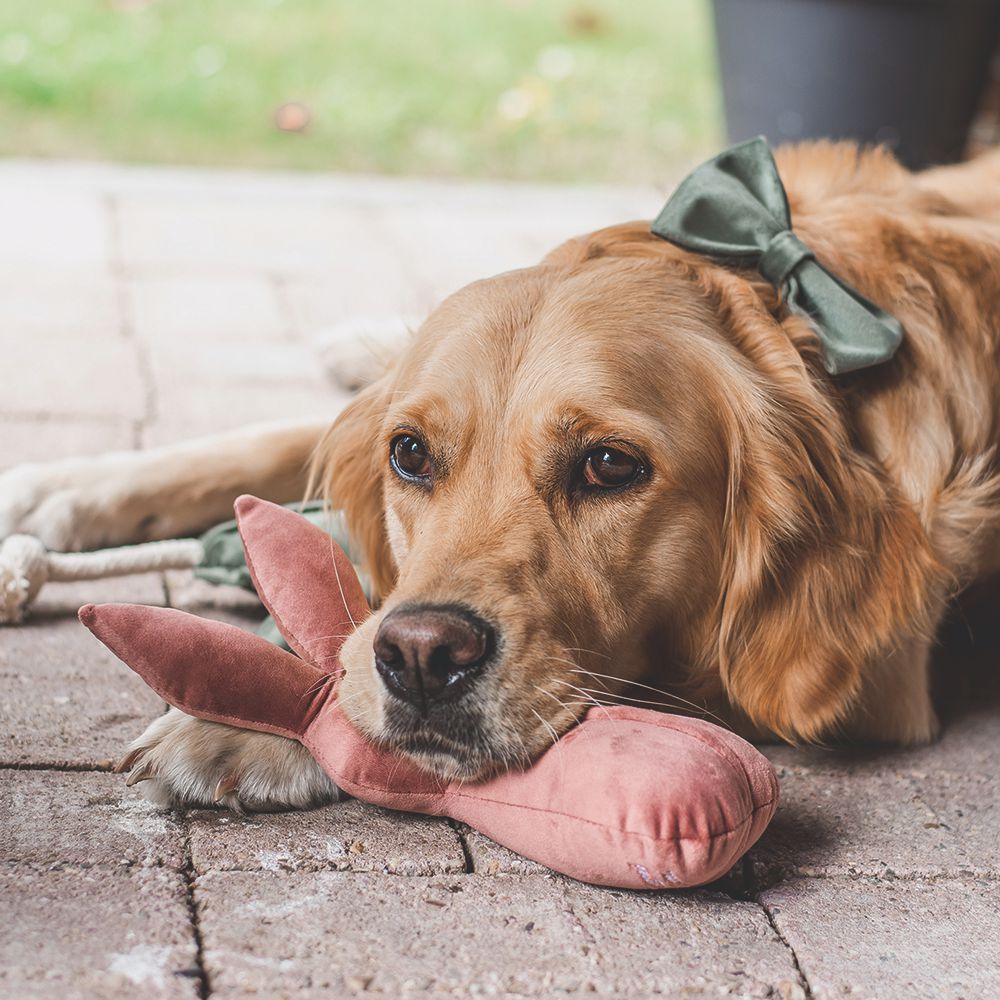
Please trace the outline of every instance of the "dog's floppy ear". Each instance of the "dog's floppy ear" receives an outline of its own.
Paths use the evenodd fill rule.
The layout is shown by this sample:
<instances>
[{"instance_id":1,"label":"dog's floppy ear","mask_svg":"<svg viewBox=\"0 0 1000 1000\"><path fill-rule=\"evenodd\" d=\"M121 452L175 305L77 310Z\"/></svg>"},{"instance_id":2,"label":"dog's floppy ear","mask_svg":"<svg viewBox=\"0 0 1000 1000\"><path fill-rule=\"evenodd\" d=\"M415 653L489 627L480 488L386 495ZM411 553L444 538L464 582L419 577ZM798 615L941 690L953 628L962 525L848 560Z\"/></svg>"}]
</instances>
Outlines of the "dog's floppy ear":
<instances>
[{"instance_id":1,"label":"dog's floppy ear","mask_svg":"<svg viewBox=\"0 0 1000 1000\"><path fill-rule=\"evenodd\" d=\"M319 443L312 457L309 494L321 493L333 507L343 509L352 540L360 549L363 567L371 579L374 591L373 598L377 601L392 588L397 571L390 552L385 521L383 486L383 473L387 458L380 444L381 427L389 401L392 377L390 373L362 390L341 413Z\"/></svg>"},{"instance_id":2,"label":"dog's floppy ear","mask_svg":"<svg viewBox=\"0 0 1000 1000\"><path fill-rule=\"evenodd\" d=\"M875 461L858 450L848 438L842 415L815 368L812 373L800 354L809 331L789 328L774 317L760 293L746 282L731 275L715 281L716 304L732 342L750 362L745 386L728 397L725 417L730 459L719 608L719 664L729 697L754 723L789 740L816 740L836 729L859 690L866 665L912 635L925 633L943 594L945 577L915 511Z\"/></svg>"}]
</instances>

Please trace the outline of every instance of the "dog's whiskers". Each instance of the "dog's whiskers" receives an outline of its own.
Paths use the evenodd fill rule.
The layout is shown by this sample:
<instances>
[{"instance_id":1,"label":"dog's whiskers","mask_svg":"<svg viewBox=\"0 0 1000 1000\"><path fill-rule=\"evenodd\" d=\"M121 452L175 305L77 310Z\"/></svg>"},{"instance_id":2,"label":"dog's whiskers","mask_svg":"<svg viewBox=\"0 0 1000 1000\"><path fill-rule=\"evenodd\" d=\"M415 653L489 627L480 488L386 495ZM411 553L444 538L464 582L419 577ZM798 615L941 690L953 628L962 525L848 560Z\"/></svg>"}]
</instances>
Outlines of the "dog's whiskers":
<instances>
[{"instance_id":1,"label":"dog's whiskers","mask_svg":"<svg viewBox=\"0 0 1000 1000\"><path fill-rule=\"evenodd\" d=\"M570 653L573 652L579 652L600 657L611 661L612 657L594 650L582 647L562 647L563 651Z\"/></svg>"},{"instance_id":2,"label":"dog's whiskers","mask_svg":"<svg viewBox=\"0 0 1000 1000\"><path fill-rule=\"evenodd\" d=\"M644 699L618 694L607 694L598 689L584 688L576 688L565 681L558 681L572 687L576 690L590 692L597 695L601 695L614 700L601 704L604 705L625 702L632 704L645 705L660 708L673 708L678 707L677 704L661 700Z\"/></svg>"},{"instance_id":3,"label":"dog's whiskers","mask_svg":"<svg viewBox=\"0 0 1000 1000\"><path fill-rule=\"evenodd\" d=\"M354 629L357 629L358 624L354 619L346 598L336 557L335 543L331 538L330 543L330 553L341 598L349 619Z\"/></svg>"},{"instance_id":4,"label":"dog's whiskers","mask_svg":"<svg viewBox=\"0 0 1000 1000\"><path fill-rule=\"evenodd\" d=\"M640 682L598 673L584 669L576 665L576 670L571 671L585 676L589 676L601 684L601 678L649 691L680 706L685 706L696 711L701 714L709 716L726 728L730 728L724 720L704 706L674 693ZM627 700L635 700L623 695L608 692L610 697L621 698Z\"/></svg>"},{"instance_id":5,"label":"dog's whiskers","mask_svg":"<svg viewBox=\"0 0 1000 1000\"><path fill-rule=\"evenodd\" d=\"M556 678L557 682L569 686L582 695L587 700L579 704L582 705L589 704L594 707L604 709L607 716L606 706L597 700L593 695L581 688L577 687L562 679ZM536 689L543 693L548 695L561 704L563 704L556 695L536 685Z\"/></svg>"},{"instance_id":6,"label":"dog's whiskers","mask_svg":"<svg viewBox=\"0 0 1000 1000\"><path fill-rule=\"evenodd\" d=\"M552 738L552 744L553 746L559 741L559 736L553 726L537 712L533 709L529 708L529 710L539 721L543 727L547 729Z\"/></svg>"},{"instance_id":7,"label":"dog's whiskers","mask_svg":"<svg viewBox=\"0 0 1000 1000\"><path fill-rule=\"evenodd\" d=\"M583 695L587 699L583 701L573 701L568 703L564 702L554 693L537 685L533 685L537 691L555 701L557 705L564 710L572 712L574 707L579 708L591 703L596 707L603 707L589 695Z\"/></svg>"}]
</instances>

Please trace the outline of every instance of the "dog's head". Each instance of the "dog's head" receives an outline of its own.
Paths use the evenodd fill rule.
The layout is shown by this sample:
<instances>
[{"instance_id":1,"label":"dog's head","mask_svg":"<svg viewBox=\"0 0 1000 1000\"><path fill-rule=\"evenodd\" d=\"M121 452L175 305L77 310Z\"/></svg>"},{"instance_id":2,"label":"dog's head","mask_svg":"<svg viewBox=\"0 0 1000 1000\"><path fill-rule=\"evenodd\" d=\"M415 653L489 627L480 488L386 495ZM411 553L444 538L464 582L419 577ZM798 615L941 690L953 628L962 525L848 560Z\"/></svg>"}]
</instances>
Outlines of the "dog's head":
<instances>
[{"instance_id":1,"label":"dog's head","mask_svg":"<svg viewBox=\"0 0 1000 1000\"><path fill-rule=\"evenodd\" d=\"M863 662L920 620L933 570L925 539L911 509L847 439L841 414L816 375L815 339L807 324L781 315L773 290L655 240L637 223L566 244L538 266L471 285L450 298L430 317L388 375L364 391L339 418L316 456L331 502L345 509L383 602L344 647L344 708L362 729L446 777L469 779L531 759L619 679L660 678L679 668L699 697L726 700L758 726L792 738L817 736L835 723L856 692Z\"/></svg>"}]
</instances>

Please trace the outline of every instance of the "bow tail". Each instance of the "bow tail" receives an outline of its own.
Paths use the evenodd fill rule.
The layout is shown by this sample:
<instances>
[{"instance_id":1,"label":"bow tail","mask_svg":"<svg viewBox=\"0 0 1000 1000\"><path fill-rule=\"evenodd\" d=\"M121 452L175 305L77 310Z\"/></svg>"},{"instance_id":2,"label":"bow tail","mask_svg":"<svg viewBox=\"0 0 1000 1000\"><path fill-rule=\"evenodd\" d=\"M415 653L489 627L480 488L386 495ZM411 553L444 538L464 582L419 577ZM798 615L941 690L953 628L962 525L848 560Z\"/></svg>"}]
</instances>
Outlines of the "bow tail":
<instances>
[{"instance_id":1,"label":"bow tail","mask_svg":"<svg viewBox=\"0 0 1000 1000\"><path fill-rule=\"evenodd\" d=\"M812 258L801 262L785 281L785 301L789 309L809 319L813 324L820 342L824 367L830 375L839 375L874 366L893 356L903 338L903 329L895 318L842 282Z\"/></svg>"}]
</instances>

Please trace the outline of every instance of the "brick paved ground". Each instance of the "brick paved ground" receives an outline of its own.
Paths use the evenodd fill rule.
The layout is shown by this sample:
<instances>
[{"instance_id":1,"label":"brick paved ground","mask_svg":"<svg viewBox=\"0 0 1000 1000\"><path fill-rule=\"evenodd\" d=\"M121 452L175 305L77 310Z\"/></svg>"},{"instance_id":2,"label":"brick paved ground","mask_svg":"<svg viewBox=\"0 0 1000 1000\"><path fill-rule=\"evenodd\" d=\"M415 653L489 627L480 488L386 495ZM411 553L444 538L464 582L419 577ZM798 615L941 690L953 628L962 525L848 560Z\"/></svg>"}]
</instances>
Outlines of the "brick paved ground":
<instances>
[{"instance_id":1,"label":"brick paved ground","mask_svg":"<svg viewBox=\"0 0 1000 1000\"><path fill-rule=\"evenodd\" d=\"M124 599L198 606L206 593L175 575L49 589L29 625L0 632L0 914L0 997L348 996L356 994L484 993L824 997L986 997L1000 995L1000 712L995 647L942 654L949 677L969 665L990 683L956 704L940 745L906 753L773 750L785 799L771 830L743 866L711 891L645 896L589 888L549 874L462 827L349 803L308 814L238 818L221 813L160 814L109 772L110 760L164 706L74 622L82 600ZM423 183L0 164L0 465L165 442L253 419L335 411L344 400L321 377L311 344L327 325L344 319L417 314L464 280L531 260L566 234L656 210L656 192L550 190Z\"/></svg>"}]
</instances>

